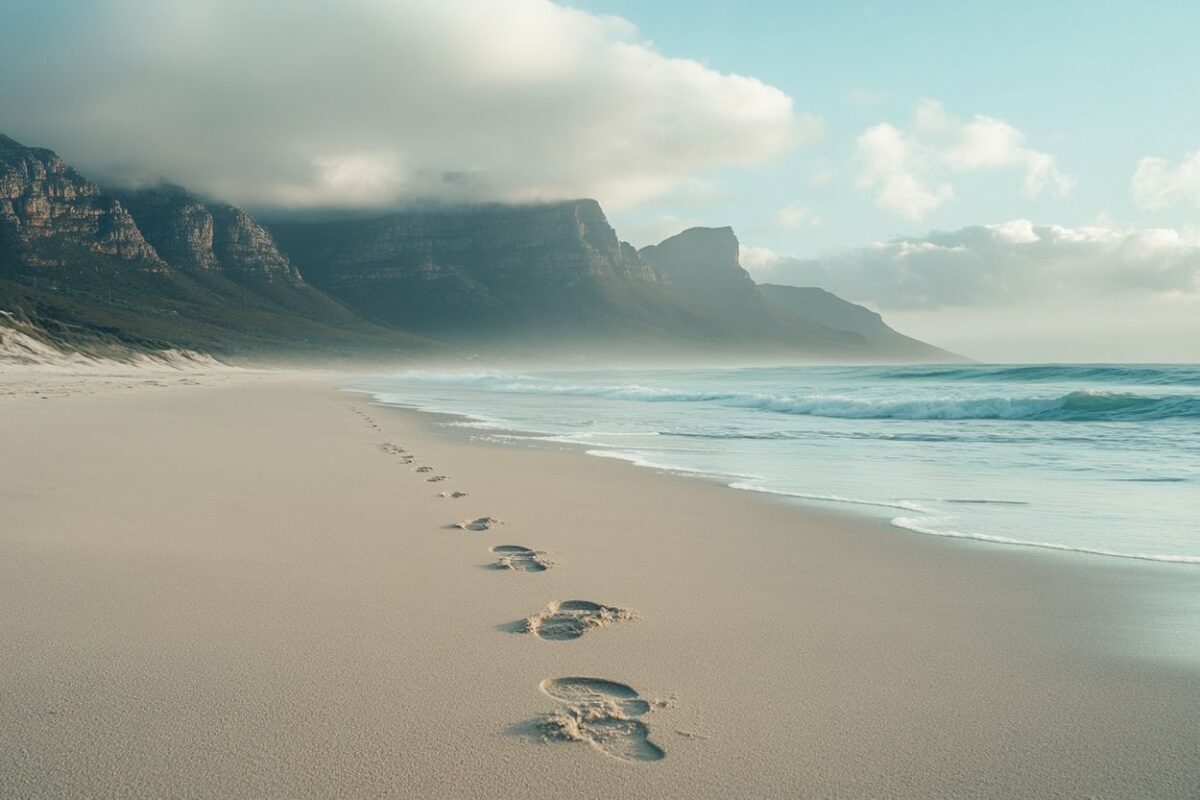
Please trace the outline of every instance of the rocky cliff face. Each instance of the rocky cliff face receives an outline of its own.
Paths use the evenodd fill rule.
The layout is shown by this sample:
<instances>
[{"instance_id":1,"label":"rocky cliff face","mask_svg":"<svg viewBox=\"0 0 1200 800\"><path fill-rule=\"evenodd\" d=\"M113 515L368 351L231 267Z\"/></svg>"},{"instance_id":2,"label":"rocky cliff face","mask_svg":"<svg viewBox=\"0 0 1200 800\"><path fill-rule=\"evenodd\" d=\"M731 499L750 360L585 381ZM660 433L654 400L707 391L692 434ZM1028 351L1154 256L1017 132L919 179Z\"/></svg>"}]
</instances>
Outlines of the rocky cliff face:
<instances>
[{"instance_id":1,"label":"rocky cliff face","mask_svg":"<svg viewBox=\"0 0 1200 800\"><path fill-rule=\"evenodd\" d=\"M375 318L427 331L471 330L481 326L500 328L556 319L569 320L573 311L585 315L625 292L664 287L662 277L641 261L635 249L619 240L595 200L584 200L531 206L493 206L397 213L373 219L317 223L282 223L271 226L275 237L311 282L349 305Z\"/></svg>"},{"instance_id":2,"label":"rocky cliff face","mask_svg":"<svg viewBox=\"0 0 1200 800\"><path fill-rule=\"evenodd\" d=\"M643 248L639 253L643 261L668 279L674 290L704 304L719 307L744 306L746 310L762 307L764 302L753 279L739 264L739 243L731 227L711 228L696 227L686 230L655 245Z\"/></svg>"},{"instance_id":3,"label":"rocky cliff face","mask_svg":"<svg viewBox=\"0 0 1200 800\"><path fill-rule=\"evenodd\" d=\"M166 185L147 189L114 193L129 209L134 219L156 251L172 266L183 270L223 272L233 277L258 277L298 282L300 274L279 251L269 233L241 208L224 204L203 202L180 187Z\"/></svg>"},{"instance_id":4,"label":"rocky cliff face","mask_svg":"<svg viewBox=\"0 0 1200 800\"><path fill-rule=\"evenodd\" d=\"M692 228L640 251L643 261L668 279L673 290L735 327L767 340L794 342L795 347L834 356L859 358L867 349L865 340L855 332L832 329L812 319L783 310L770 302L739 261L739 243L731 227L715 228Z\"/></svg>"},{"instance_id":5,"label":"rocky cliff face","mask_svg":"<svg viewBox=\"0 0 1200 800\"><path fill-rule=\"evenodd\" d=\"M180 346L219 352L346 351L372 347L386 350L414 345L415 336L371 324L307 284L275 246L268 232L243 210L225 204L205 202L174 186L134 192L107 192L84 178L50 150L29 148L0 135L0 309L21 315L49 336L80 348L96 341L110 341L155 351Z\"/></svg>"},{"instance_id":6,"label":"rocky cliff face","mask_svg":"<svg viewBox=\"0 0 1200 800\"><path fill-rule=\"evenodd\" d=\"M222 204L217 204L210 207L214 223L213 250L218 261L226 271L249 275L298 281L299 273L279 250L269 232L241 208Z\"/></svg>"},{"instance_id":7,"label":"rocky cliff face","mask_svg":"<svg viewBox=\"0 0 1200 800\"><path fill-rule=\"evenodd\" d=\"M50 150L25 147L11 138L0 135L0 238L10 257L28 266L43 267L65 266L81 252L114 257L146 271L164 271L168 266L143 236L130 214L119 201L102 193L97 185L85 179Z\"/></svg>"},{"instance_id":8,"label":"rocky cliff face","mask_svg":"<svg viewBox=\"0 0 1200 800\"><path fill-rule=\"evenodd\" d=\"M157 189L117 193L122 202L131 212L147 239L161 256L177 268L191 270L216 270L220 268L213 250L213 217L203 203L187 194L182 188L165 186Z\"/></svg>"}]
</instances>

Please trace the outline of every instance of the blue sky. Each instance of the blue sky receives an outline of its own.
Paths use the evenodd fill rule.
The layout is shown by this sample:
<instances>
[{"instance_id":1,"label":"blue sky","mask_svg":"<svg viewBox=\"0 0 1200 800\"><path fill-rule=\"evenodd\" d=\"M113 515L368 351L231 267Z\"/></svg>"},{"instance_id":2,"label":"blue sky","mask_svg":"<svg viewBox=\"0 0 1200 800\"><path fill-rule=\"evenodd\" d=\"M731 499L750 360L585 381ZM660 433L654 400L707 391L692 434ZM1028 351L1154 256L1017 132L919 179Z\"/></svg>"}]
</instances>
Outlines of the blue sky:
<instances>
[{"instance_id":1,"label":"blue sky","mask_svg":"<svg viewBox=\"0 0 1200 800\"><path fill-rule=\"evenodd\" d=\"M724 199L688 207L677 200L615 213L619 227L647 226L655 215L672 215L713 224L733 224L745 241L804 256L896 236L1020 218L1074 226L1101 221L1136 226L1179 225L1197 221L1196 209L1140 210L1130 201L1130 181L1139 159L1152 154L1175 161L1200 147L1200 5L1181 3L1054 2L957 3L902 2L846 3L573 0L572 5L592 12L625 16L665 55L693 58L722 72L750 74L787 92L799 112L816 114L826 122L822 140L797 147L789 156L749 169L716 173ZM923 99L939 100L950 114L966 119L979 115L998 118L1021 130L1029 146L1050 154L1077 185L1068 196L1025 196L1017 169L965 176L954 182L955 199L914 221L876 208L869 193L856 188L855 139L865 129L882 121L905 127ZM793 230L772 223L779 209L797 203L811 210L821 225ZM828 182L814 187L811 175L830 172Z\"/></svg>"}]
</instances>

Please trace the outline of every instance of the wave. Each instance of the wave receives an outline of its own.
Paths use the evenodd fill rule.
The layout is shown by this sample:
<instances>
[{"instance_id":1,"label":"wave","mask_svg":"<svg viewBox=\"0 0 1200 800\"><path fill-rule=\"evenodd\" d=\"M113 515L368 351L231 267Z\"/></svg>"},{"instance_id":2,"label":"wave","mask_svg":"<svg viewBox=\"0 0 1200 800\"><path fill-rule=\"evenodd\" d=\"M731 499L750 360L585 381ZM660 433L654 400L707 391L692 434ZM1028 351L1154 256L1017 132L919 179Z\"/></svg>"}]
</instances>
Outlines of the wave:
<instances>
[{"instance_id":1,"label":"wave","mask_svg":"<svg viewBox=\"0 0 1200 800\"><path fill-rule=\"evenodd\" d=\"M891 521L894 526L916 533L952 538L966 539L999 544L1055 550L1094 555L1180 564L1200 564L1200 556L1120 552L1106 549L1072 546L1058 543L1016 539L1004 536L963 532L930 528L921 520L909 517L897 517Z\"/></svg>"},{"instance_id":2,"label":"wave","mask_svg":"<svg viewBox=\"0 0 1200 800\"><path fill-rule=\"evenodd\" d=\"M903 510L913 512L925 513L929 510L915 501L905 500L871 500L831 494L820 494L784 491L767 488L759 485L745 482L734 482L727 485L731 488L746 491L762 493L807 500Z\"/></svg>"},{"instance_id":3,"label":"wave","mask_svg":"<svg viewBox=\"0 0 1200 800\"><path fill-rule=\"evenodd\" d=\"M886 368L877 375L882 378L899 380L988 381L1023 382L1057 382L1123 383L1145 385L1200 385L1200 368L1190 366L1045 364L1041 365L978 365Z\"/></svg>"},{"instance_id":4,"label":"wave","mask_svg":"<svg viewBox=\"0 0 1200 800\"><path fill-rule=\"evenodd\" d=\"M1145 477L1123 478L1112 479L1119 482L1146 483L1178 483L1187 482L1188 479L1184 477L1167 476L1161 477Z\"/></svg>"},{"instance_id":5,"label":"wave","mask_svg":"<svg viewBox=\"0 0 1200 800\"><path fill-rule=\"evenodd\" d=\"M855 419L1082 421L1145 421L1178 418L1200 418L1200 397L1189 395L1150 396L1128 393L1076 391L1055 397L934 398L907 400L872 400L833 395L792 396L762 392L732 392L681 390L643 386L638 384L610 385L563 383L495 375L458 376L458 381L493 391L521 394L589 397L640 402L713 403L725 406L795 415Z\"/></svg>"},{"instance_id":6,"label":"wave","mask_svg":"<svg viewBox=\"0 0 1200 800\"><path fill-rule=\"evenodd\" d=\"M929 527L929 516L917 517L898 516L889 520L893 526L917 533L934 536L972 540L998 544L1073 552L1094 555L1181 564L1200 564L1200 555L1190 555L1135 553L1068 545L1060 543L1018 539L999 535L972 533ZM758 485L742 482L729 483L730 488L816 501L895 509L926 514L930 511L916 501L907 500L879 501L835 495L814 494L773 490ZM1004 505L1026 505L1022 502L986 499L944 500L938 502L991 504Z\"/></svg>"}]
</instances>

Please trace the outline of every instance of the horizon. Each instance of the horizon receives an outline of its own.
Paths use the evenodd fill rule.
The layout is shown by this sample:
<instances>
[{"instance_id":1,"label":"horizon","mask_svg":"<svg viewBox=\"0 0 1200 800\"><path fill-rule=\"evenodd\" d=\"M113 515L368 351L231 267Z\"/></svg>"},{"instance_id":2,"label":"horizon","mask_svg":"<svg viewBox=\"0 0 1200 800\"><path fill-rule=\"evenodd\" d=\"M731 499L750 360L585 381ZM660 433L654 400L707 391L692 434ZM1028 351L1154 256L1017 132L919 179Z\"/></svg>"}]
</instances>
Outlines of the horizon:
<instances>
[{"instance_id":1,"label":"horizon","mask_svg":"<svg viewBox=\"0 0 1200 800\"><path fill-rule=\"evenodd\" d=\"M758 282L820 287L879 312L898 330L978 360L1000 362L1200 362L1200 141L1193 136L1200 114L1164 100L1199 66L1196 53L1169 46L1188 28L1150 8L1088 7L1087 35L1053 33L1052 21L1083 21L1082 6L940 9L938 21L889 3L829 9L768 2L751 9L719 1L688 13L676 2L647 7L620 0L391 3L357 0L333 8L260 4L251 9L220 0L169 7L140 0L54 1L21 10L22 20L0 32L0 69L26 79L0 81L8 134L30 147L50 147L94 181L115 186L167 181L272 218L377 213L397 208L596 199L621 238L641 248L693 227L733 227L741 243L741 263ZM319 33L321 47L300 59L291 46ZM1019 51L1028 58L996 72L998 53ZM1171 120L1171 125L1128 124L1134 113ZM1093 50L1121 53L1096 74ZM43 60L50 42L60 43L54 62ZM1160 90L1152 98L1141 88L1153 80ZM957 53L953 79L943 67Z\"/></svg>"}]
</instances>

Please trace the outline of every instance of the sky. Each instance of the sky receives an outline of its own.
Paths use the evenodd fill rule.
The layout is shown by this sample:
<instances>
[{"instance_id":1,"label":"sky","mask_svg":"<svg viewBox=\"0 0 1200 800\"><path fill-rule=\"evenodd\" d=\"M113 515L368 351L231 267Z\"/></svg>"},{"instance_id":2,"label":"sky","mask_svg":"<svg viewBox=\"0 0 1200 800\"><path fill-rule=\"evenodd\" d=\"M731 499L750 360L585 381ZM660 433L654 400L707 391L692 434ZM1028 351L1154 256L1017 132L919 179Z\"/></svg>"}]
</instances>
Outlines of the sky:
<instances>
[{"instance_id":1,"label":"sky","mask_svg":"<svg viewBox=\"0 0 1200 800\"><path fill-rule=\"evenodd\" d=\"M742 243L742 263L760 280L819 285L881 311L896 328L986 360L1200 360L1200 48L1195 47L1200 5L1159 2L770 2L711 0L425 0L193 0L180 4L146 0L0 0L0 130L31 145L50 146L94 178L121 184L170 180L258 211L386 206L417 201L533 201L589 195L601 201L620 236L642 247L693 225L732 225Z\"/></svg>"}]
</instances>

